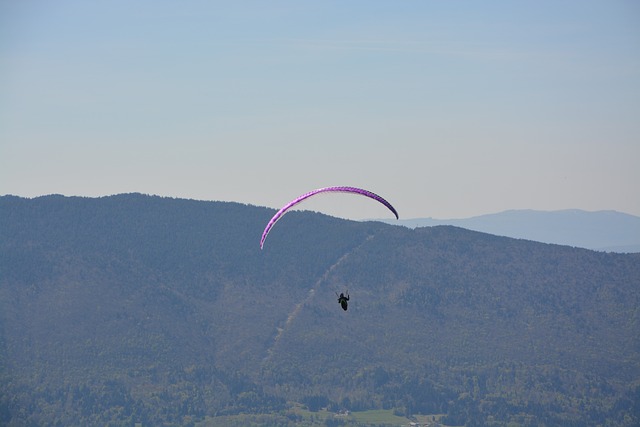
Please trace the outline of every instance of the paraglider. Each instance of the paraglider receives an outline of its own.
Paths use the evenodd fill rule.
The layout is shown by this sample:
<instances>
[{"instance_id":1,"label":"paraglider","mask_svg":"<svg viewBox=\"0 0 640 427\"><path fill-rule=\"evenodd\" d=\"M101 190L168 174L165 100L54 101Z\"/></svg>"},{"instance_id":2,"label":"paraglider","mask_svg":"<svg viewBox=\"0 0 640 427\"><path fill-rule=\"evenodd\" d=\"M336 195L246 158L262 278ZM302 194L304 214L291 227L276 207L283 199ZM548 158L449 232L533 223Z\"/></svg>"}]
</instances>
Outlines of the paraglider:
<instances>
[{"instance_id":1,"label":"paraglider","mask_svg":"<svg viewBox=\"0 0 640 427\"><path fill-rule=\"evenodd\" d=\"M291 208L309 198L318 194L326 192L337 192L354 194L368 197L377 201L385 206L395 215L396 219L400 218L395 208L387 201L385 199L374 193L364 189L354 187L342 186L334 186L332 187L327 187L314 190L300 196L288 203L275 214L268 223L263 232L260 242L260 247L262 249L267 236L277 221Z\"/></svg>"},{"instance_id":2,"label":"paraglider","mask_svg":"<svg viewBox=\"0 0 640 427\"><path fill-rule=\"evenodd\" d=\"M337 192L354 194L364 196L375 200L387 207L393 213L398 220L399 216L396 210L390 203L380 196L370 191L361 188L342 186L334 186L332 187L326 187L317 189L304 194L296 198L281 208L271 219L267 224L262 234L260 242L260 248L262 249L265 241L269 233L277 221L293 207L307 199L318 194L328 192ZM338 297L338 301L344 311L348 311L348 302L350 298L347 290L346 296L342 292Z\"/></svg>"},{"instance_id":3,"label":"paraglider","mask_svg":"<svg viewBox=\"0 0 640 427\"><path fill-rule=\"evenodd\" d=\"M347 291L347 295L346 298L342 292L338 297L338 301L344 311L347 311L348 307L349 296Z\"/></svg>"}]
</instances>

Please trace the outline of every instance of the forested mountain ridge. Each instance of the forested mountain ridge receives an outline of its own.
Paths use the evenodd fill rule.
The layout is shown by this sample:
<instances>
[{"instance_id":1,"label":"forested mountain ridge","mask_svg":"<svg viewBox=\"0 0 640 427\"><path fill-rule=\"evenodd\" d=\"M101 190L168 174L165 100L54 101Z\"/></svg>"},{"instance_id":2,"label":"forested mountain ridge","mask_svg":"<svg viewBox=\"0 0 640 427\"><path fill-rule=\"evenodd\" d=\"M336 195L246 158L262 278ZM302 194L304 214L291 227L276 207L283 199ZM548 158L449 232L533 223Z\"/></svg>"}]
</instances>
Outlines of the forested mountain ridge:
<instances>
[{"instance_id":1,"label":"forested mountain ridge","mask_svg":"<svg viewBox=\"0 0 640 427\"><path fill-rule=\"evenodd\" d=\"M234 203L192 201L131 194L94 199L50 196L33 199L0 197L0 424L19 425L23 423L71 425L157 423L189 424L220 413L285 411L290 401L339 409L393 408L402 413L442 413L450 425L470 424L634 425L640 422L640 255L612 254L506 238L445 226L411 230L379 223L347 221L309 212L291 212L279 223L260 252L259 236L274 210ZM352 298L348 312L342 312L333 295L348 288Z\"/></svg>"}]
</instances>

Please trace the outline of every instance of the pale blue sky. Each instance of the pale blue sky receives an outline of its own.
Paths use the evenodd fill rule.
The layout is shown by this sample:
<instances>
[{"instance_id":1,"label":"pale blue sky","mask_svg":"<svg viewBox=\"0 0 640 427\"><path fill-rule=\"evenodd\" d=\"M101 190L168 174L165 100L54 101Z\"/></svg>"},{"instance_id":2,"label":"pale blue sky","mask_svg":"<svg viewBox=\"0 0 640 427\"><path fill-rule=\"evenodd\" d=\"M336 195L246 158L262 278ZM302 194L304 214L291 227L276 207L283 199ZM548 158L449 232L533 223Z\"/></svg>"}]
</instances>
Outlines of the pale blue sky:
<instances>
[{"instance_id":1,"label":"pale blue sky","mask_svg":"<svg viewBox=\"0 0 640 427\"><path fill-rule=\"evenodd\" d=\"M228 1L0 1L0 193L31 197L51 193L90 196L135 192L208 200L227 200L277 208L304 191L331 185L361 186L379 194L395 205L402 217L465 217L511 209L612 209L640 216L640 3L633 1ZM335 195L307 203L307 208L350 218L387 217L385 208L364 199Z\"/></svg>"}]
</instances>

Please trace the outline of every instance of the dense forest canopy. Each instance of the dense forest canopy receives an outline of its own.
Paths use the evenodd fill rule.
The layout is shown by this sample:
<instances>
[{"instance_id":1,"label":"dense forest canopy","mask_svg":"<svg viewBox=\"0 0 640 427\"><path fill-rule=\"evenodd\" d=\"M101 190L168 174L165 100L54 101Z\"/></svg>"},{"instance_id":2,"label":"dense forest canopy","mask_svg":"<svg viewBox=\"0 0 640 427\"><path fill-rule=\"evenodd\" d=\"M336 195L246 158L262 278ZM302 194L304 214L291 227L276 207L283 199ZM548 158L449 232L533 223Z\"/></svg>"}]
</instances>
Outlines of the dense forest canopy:
<instances>
[{"instance_id":1,"label":"dense forest canopy","mask_svg":"<svg viewBox=\"0 0 640 427\"><path fill-rule=\"evenodd\" d=\"M259 246L260 233L275 210L232 203L195 201L131 194L100 198L49 196L31 199L8 196L0 197L0 425L191 424L234 414L287 414L292 405L303 404L309 411L391 409L401 415L441 414L441 422L450 425L507 425L637 425L640 421L640 255L606 253L494 236L449 226L410 229L373 222L353 222L310 212L291 212L277 226L263 252ZM347 313L340 309L334 294L348 289L351 299Z\"/></svg>"}]
</instances>

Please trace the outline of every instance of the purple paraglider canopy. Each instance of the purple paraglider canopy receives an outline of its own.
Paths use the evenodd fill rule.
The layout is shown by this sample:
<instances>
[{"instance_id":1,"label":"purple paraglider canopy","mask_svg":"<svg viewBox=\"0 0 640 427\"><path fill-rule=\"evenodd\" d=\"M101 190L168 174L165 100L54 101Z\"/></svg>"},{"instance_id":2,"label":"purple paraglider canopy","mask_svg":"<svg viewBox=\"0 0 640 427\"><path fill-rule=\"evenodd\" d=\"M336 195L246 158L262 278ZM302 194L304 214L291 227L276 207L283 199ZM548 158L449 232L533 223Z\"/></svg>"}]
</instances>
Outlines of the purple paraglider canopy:
<instances>
[{"instance_id":1,"label":"purple paraglider canopy","mask_svg":"<svg viewBox=\"0 0 640 427\"><path fill-rule=\"evenodd\" d=\"M283 207L271 218L263 232L260 242L260 246L262 250L266 238L272 228L279 219L290 209L308 198L320 193L329 192L336 192L356 194L371 198L381 203L391 210L398 220L399 216L396 210L388 201L376 194L370 191L354 187L342 186L334 186L317 189L304 194L291 201Z\"/></svg>"}]
</instances>

